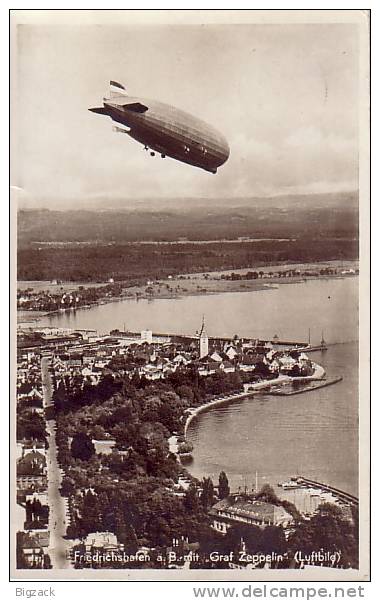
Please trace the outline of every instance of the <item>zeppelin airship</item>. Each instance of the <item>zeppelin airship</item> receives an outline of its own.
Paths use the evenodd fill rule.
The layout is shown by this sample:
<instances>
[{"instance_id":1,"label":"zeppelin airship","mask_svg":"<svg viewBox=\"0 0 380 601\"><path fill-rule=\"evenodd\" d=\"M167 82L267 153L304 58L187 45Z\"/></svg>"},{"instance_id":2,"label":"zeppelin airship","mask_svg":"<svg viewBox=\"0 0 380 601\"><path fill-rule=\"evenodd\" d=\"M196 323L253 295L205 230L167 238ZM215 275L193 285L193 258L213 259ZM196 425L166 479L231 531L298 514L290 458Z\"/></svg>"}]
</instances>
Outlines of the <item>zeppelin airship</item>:
<instances>
[{"instance_id":1,"label":"zeppelin airship","mask_svg":"<svg viewBox=\"0 0 380 601\"><path fill-rule=\"evenodd\" d=\"M88 109L92 112L108 116L117 124L112 128L119 133L125 133L142 144L145 150L153 157L157 152L162 158L169 157L215 174L218 168L226 162L229 156L229 147L225 138L215 129L201 120L177 108L154 100L150 100L129 96L123 85L114 81L110 81L110 98L103 98L103 107Z\"/></svg>"}]
</instances>

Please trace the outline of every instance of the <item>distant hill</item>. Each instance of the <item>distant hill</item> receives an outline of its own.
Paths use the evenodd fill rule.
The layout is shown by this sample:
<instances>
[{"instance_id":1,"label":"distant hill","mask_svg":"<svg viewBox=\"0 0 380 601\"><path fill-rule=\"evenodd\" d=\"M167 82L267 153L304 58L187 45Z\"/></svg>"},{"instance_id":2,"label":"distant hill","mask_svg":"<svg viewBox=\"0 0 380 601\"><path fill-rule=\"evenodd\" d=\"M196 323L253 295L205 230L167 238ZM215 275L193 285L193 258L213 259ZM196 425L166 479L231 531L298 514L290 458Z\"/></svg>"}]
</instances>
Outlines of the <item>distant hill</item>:
<instances>
[{"instance_id":1,"label":"distant hill","mask_svg":"<svg viewBox=\"0 0 380 601\"><path fill-rule=\"evenodd\" d=\"M316 194L294 194L259 197L254 196L242 197L224 197L212 198L208 197L148 198L137 198L133 199L101 197L91 198L82 198L77 202L82 210L97 211L146 211L159 212L169 210L189 212L195 209L205 209L218 207L224 210L241 207L259 207L266 206L284 208L290 208L301 205L306 206L312 205L321 208L348 206L352 208L358 207L358 191L348 191L347 192ZM54 207L60 211L72 210L73 199L62 200L58 201L54 199ZM39 205L37 200L26 207L20 204L20 209L39 210ZM43 199L40 206L50 205L49 199Z\"/></svg>"},{"instance_id":2,"label":"distant hill","mask_svg":"<svg viewBox=\"0 0 380 601\"><path fill-rule=\"evenodd\" d=\"M196 199L138 200L133 203L133 207L126 208L123 201L123 208L111 207L98 200L101 209L84 209L63 211L42 209L23 209L18 212L18 247L27 247L32 243L43 242L118 243L144 241L206 240L235 239L241 237L264 238L344 238L355 239L358 235L358 194L353 192L348 193L281 196L268 198L220 199Z\"/></svg>"},{"instance_id":3,"label":"distant hill","mask_svg":"<svg viewBox=\"0 0 380 601\"><path fill-rule=\"evenodd\" d=\"M338 207L344 206L354 208L358 206L358 191L348 191L346 192L322 194L282 195L267 197L239 197L231 198L227 197L217 198L198 198L140 199L133 201L127 210L150 210L154 211L167 209L187 212L194 209L209 208L217 207L226 210L234 208L259 208L265 206L275 208L293 208L297 206L308 206L312 205L319 208ZM118 208L122 209L126 204L125 200L121 199L112 201L112 208Z\"/></svg>"}]
</instances>

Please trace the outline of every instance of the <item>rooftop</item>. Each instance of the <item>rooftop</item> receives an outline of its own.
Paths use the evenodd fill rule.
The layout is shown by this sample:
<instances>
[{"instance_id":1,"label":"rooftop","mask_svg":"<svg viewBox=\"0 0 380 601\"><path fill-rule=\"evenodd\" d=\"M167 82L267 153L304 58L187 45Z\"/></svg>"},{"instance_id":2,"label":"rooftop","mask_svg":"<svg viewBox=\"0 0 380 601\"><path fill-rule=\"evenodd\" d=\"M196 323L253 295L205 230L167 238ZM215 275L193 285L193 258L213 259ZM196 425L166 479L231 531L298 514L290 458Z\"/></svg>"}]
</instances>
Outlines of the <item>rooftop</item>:
<instances>
[{"instance_id":1,"label":"rooftop","mask_svg":"<svg viewBox=\"0 0 380 601\"><path fill-rule=\"evenodd\" d=\"M269 520L276 523L285 520L292 520L292 517L283 507L262 501L255 500L254 498L244 497L229 497L222 500L212 507L211 512L213 515L217 515L221 513L228 513L231 518L245 517L249 518L253 518L266 521Z\"/></svg>"}]
</instances>

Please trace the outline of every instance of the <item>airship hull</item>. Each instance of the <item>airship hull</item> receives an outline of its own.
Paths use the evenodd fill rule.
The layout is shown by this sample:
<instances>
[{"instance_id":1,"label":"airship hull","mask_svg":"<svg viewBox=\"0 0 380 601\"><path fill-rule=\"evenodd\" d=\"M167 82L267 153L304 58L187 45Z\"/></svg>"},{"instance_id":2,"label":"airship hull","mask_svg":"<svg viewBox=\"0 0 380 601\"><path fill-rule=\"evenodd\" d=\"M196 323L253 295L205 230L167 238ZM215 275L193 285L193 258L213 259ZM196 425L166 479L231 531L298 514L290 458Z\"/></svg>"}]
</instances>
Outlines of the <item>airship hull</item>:
<instances>
[{"instance_id":1,"label":"airship hull","mask_svg":"<svg viewBox=\"0 0 380 601\"><path fill-rule=\"evenodd\" d=\"M166 104L155 101L123 95L119 97L113 97L104 101L104 108L90 110L107 115L115 122L127 128L128 135L148 148L160 154L203 169L210 172L215 173L220 166L226 162L229 156L229 148L226 139L215 129L203 121L186 112Z\"/></svg>"}]
</instances>

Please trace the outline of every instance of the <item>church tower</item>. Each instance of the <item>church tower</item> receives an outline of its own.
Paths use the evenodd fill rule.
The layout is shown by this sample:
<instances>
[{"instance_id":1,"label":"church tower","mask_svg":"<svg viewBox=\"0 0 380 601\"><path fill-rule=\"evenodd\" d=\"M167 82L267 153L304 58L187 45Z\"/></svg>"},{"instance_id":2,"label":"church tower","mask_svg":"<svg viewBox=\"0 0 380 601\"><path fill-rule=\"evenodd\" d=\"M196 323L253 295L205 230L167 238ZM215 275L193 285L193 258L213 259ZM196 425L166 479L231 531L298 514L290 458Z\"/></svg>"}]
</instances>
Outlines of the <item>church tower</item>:
<instances>
[{"instance_id":1,"label":"church tower","mask_svg":"<svg viewBox=\"0 0 380 601\"><path fill-rule=\"evenodd\" d=\"M208 355L209 351L208 338L207 334L205 330L205 322L204 317L203 315L202 322L202 326L199 335L200 353L200 357L201 359L206 356Z\"/></svg>"}]
</instances>

